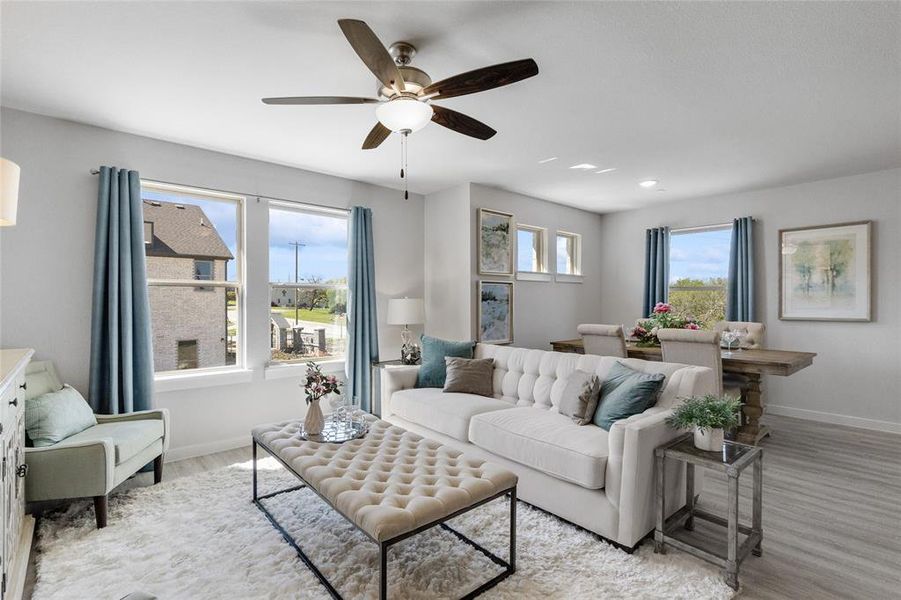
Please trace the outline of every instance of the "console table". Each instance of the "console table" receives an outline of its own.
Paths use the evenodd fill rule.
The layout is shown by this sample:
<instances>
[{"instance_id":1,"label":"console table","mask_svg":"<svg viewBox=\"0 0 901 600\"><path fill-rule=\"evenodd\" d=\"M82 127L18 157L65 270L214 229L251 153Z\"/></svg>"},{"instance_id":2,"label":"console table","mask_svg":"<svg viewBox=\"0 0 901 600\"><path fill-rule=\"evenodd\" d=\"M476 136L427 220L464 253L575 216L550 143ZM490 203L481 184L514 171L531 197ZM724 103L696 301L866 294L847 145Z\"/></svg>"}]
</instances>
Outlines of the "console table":
<instances>
[{"instance_id":1,"label":"console table","mask_svg":"<svg viewBox=\"0 0 901 600\"><path fill-rule=\"evenodd\" d=\"M763 349L733 350L731 354L724 353L722 358L723 372L741 375L746 381L743 390L742 423L737 430L737 440L743 443L755 445L770 432L759 422L765 411L765 401L762 379L762 375L789 376L811 365L817 353L794 351ZM627 352L629 357L647 360L662 360L662 351L660 347L640 347L632 343L627 343ZM551 342L552 350L560 352L585 353L581 338Z\"/></svg>"}]
</instances>

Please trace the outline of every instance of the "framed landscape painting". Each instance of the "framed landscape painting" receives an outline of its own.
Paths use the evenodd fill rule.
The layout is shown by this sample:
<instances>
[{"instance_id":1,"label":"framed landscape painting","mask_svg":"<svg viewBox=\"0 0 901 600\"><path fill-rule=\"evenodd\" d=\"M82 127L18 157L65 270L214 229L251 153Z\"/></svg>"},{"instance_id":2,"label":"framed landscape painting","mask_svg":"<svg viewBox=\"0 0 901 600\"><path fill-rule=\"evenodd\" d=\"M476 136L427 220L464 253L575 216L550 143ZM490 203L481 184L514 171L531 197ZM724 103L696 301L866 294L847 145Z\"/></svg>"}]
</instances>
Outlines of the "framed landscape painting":
<instances>
[{"instance_id":1,"label":"framed landscape painting","mask_svg":"<svg viewBox=\"0 0 901 600\"><path fill-rule=\"evenodd\" d=\"M780 319L787 320L865 321L871 321L871 220L813 227L780 230Z\"/></svg>"},{"instance_id":2,"label":"framed landscape painting","mask_svg":"<svg viewBox=\"0 0 901 600\"><path fill-rule=\"evenodd\" d=\"M514 232L513 215L493 210L480 208L479 215L478 248L479 274L512 276L514 272Z\"/></svg>"},{"instance_id":3,"label":"framed landscape painting","mask_svg":"<svg viewBox=\"0 0 901 600\"><path fill-rule=\"evenodd\" d=\"M513 282L493 281L479 281L479 296L478 319L479 325L478 340L483 343L502 344L513 343Z\"/></svg>"}]
</instances>

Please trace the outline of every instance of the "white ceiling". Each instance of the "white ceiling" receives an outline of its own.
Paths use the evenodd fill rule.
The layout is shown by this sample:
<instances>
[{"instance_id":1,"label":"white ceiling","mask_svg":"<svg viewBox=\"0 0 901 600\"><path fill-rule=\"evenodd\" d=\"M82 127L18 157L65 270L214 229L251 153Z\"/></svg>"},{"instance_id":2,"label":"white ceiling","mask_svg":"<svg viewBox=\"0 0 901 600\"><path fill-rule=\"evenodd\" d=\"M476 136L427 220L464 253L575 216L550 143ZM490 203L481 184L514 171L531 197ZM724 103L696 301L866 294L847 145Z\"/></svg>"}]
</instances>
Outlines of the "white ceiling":
<instances>
[{"instance_id":1,"label":"white ceiling","mask_svg":"<svg viewBox=\"0 0 901 600\"><path fill-rule=\"evenodd\" d=\"M202 2L190 3L73 2L2 2L2 105L398 188L399 144L395 135L375 151L360 151L360 144L375 121L373 106L275 107L260 104L260 97L286 95L374 95L377 83L344 40L335 20L346 17L365 19L385 44L407 39L421 50L414 63L437 80L473 68L533 56L542 70L537 77L508 87L445 101L446 106L478 118L500 131L490 142L477 141L432 124L410 137L410 189L425 194L470 180L602 212L658 202L842 176L901 165L901 3L639 3L519 3L483 2L401 3ZM618 170L605 174L569 170L581 161ZM666 192L638 188L638 181L657 178ZM560 159L540 166L537 161L552 156Z\"/></svg>"}]
</instances>

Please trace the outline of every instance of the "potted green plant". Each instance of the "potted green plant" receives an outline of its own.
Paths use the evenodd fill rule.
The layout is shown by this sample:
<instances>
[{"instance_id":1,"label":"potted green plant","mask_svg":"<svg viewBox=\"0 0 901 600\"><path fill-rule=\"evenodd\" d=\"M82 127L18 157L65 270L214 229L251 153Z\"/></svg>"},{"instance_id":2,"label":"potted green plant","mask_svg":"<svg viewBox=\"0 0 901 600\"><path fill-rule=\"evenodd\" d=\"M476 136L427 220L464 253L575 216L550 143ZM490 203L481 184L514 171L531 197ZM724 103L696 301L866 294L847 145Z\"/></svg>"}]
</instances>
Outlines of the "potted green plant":
<instances>
[{"instance_id":1,"label":"potted green plant","mask_svg":"<svg viewBox=\"0 0 901 600\"><path fill-rule=\"evenodd\" d=\"M692 429L694 433L694 444L699 449L707 451L720 451L723 445L725 429L729 429L738 425L741 402L737 399L727 396L719 396L712 394L702 396L696 396L685 399L667 419L667 423L673 427L680 429Z\"/></svg>"}]
</instances>

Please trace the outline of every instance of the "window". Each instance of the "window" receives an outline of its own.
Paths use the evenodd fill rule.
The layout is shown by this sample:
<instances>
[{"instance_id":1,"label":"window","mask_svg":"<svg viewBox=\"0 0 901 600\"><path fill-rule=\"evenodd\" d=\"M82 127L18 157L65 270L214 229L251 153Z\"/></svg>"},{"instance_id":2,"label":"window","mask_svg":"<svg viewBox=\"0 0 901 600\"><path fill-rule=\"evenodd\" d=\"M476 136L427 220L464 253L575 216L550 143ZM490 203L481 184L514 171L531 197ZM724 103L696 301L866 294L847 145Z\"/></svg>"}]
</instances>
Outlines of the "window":
<instances>
[{"instance_id":1,"label":"window","mask_svg":"<svg viewBox=\"0 0 901 600\"><path fill-rule=\"evenodd\" d=\"M726 289L731 238L731 224L719 226L673 230L670 237L669 301L677 314L694 318L706 327L712 327L715 322L725 319Z\"/></svg>"},{"instance_id":2,"label":"window","mask_svg":"<svg viewBox=\"0 0 901 600\"><path fill-rule=\"evenodd\" d=\"M577 234L558 231L556 236L557 270L557 274L578 276L581 275L581 236Z\"/></svg>"},{"instance_id":3,"label":"window","mask_svg":"<svg viewBox=\"0 0 901 600\"><path fill-rule=\"evenodd\" d=\"M153 223L145 221L143 225L144 235L144 240L145 246L152 245L153 239Z\"/></svg>"},{"instance_id":4,"label":"window","mask_svg":"<svg viewBox=\"0 0 901 600\"><path fill-rule=\"evenodd\" d=\"M547 256L546 247L547 231L543 228L520 224L517 228L517 272L542 273L547 272Z\"/></svg>"},{"instance_id":5,"label":"window","mask_svg":"<svg viewBox=\"0 0 901 600\"><path fill-rule=\"evenodd\" d=\"M240 366L242 353L240 332L244 276L241 266L243 197L200 189L143 181L142 186L145 236L149 226L154 243L146 246L146 263L153 335L154 369L158 373L180 370ZM203 289L195 286L197 279L205 281Z\"/></svg>"},{"instance_id":6,"label":"window","mask_svg":"<svg viewBox=\"0 0 901 600\"><path fill-rule=\"evenodd\" d=\"M346 323L348 250L347 237L347 215L344 211L308 208L290 203L269 201L270 334L271 363L305 362L311 359L341 359L345 354L347 339Z\"/></svg>"},{"instance_id":7,"label":"window","mask_svg":"<svg viewBox=\"0 0 901 600\"><path fill-rule=\"evenodd\" d=\"M185 340L177 342L177 369L181 370L186 369L194 369L198 368L198 353L197 340Z\"/></svg>"}]
</instances>

